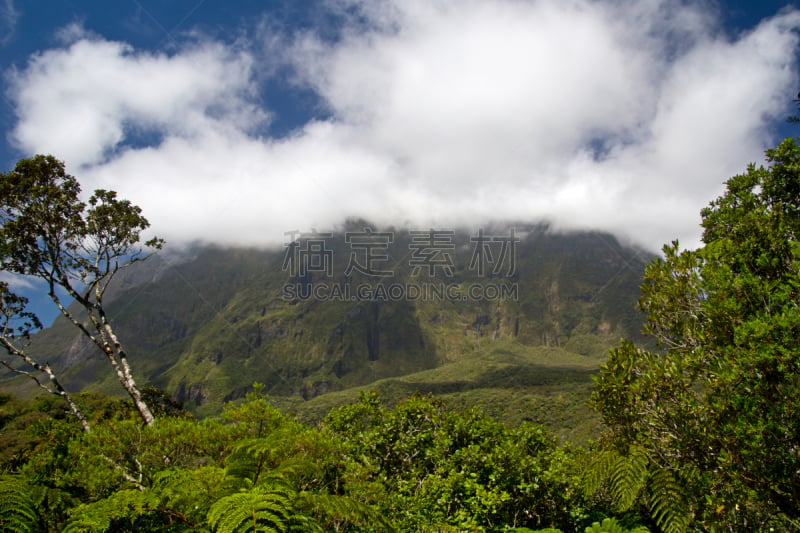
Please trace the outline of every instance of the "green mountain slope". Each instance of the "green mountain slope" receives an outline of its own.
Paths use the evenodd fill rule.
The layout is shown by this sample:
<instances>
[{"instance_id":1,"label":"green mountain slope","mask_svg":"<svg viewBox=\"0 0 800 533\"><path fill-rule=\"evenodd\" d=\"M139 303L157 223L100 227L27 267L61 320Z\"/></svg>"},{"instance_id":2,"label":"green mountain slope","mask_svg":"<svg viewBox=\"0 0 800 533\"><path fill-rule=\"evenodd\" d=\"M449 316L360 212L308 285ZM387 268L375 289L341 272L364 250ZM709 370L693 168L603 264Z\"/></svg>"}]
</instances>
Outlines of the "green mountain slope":
<instances>
[{"instance_id":1,"label":"green mountain slope","mask_svg":"<svg viewBox=\"0 0 800 533\"><path fill-rule=\"evenodd\" d=\"M480 407L489 414L514 426L524 421L531 421L545 425L564 440L581 441L595 434L600 419L587 405L591 387L591 377L605 358L579 355L558 347L524 346L511 339L498 339L488 343L482 348L458 361L444 364L436 368L398 377L382 379L366 385L324 394L307 401L294 397L277 397L272 400L282 409L296 413L300 420L309 423L320 421L331 408L357 401L362 392L376 391L384 403L391 406L413 394L433 394L446 400L448 405L454 408Z\"/></svg>"},{"instance_id":2,"label":"green mountain slope","mask_svg":"<svg viewBox=\"0 0 800 533\"><path fill-rule=\"evenodd\" d=\"M395 398L417 390L450 396L456 402L479 404L496 411L492 403L502 403L501 415L512 420L550 414L553 398L566 397L571 405L587 395L591 373L597 368L607 349L623 336L636 339L642 322L634 307L644 265L652 256L623 246L611 235L596 233L556 234L541 226L491 228L487 235L514 235L513 261L496 273L469 268L477 245L474 232L458 231L440 236L447 246L423 249L417 237L405 231L382 230L393 236L381 251L386 259L374 265L393 274L385 279L347 269L362 250L345 241L345 232L363 232L364 222L351 223L324 242L331 273L315 268L301 274L285 268L288 249L259 250L198 247L178 261L165 254L145 263L121 279L108 311L129 351L138 382L161 386L199 414L215 413L223 402L243 396L255 382L262 382L274 400L308 418L320 417L325 407L357 393L357 387L372 386ZM38 335L33 349L59 369L70 389L86 388L119 394L117 384L101 357L61 319ZM331 287L355 287L368 285L372 301L352 294L322 300L304 295L324 287L316 296L331 297ZM488 286L513 288L507 298L493 298ZM388 292L393 284L408 291L396 299ZM415 297L413 288L434 288L434 293ZM465 294L474 285L484 291L479 299ZM499 265L500 249L492 241L493 259ZM447 255L451 265L427 261ZM435 292L450 287L451 294Z\"/></svg>"}]
</instances>

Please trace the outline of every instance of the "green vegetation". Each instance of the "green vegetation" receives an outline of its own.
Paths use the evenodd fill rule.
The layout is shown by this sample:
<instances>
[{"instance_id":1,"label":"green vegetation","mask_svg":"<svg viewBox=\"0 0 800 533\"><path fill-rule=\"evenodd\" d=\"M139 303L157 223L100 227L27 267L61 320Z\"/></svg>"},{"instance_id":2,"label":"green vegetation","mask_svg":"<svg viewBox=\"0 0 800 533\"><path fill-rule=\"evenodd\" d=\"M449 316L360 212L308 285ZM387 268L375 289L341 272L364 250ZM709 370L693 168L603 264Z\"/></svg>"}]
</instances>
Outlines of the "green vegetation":
<instances>
[{"instance_id":1,"label":"green vegetation","mask_svg":"<svg viewBox=\"0 0 800 533\"><path fill-rule=\"evenodd\" d=\"M800 145L789 138L767 154L768 167L753 166L728 181L725 193L703 210L703 247L683 252L675 241L645 269L639 305L650 341L632 336L602 356L611 335L627 330L637 315L616 308L634 274L621 276L615 259L584 248L590 262L552 249L565 242L534 235L541 257L522 247L518 275L540 289L512 302L416 304L288 302L277 295L275 274L257 272L270 296L249 289L253 279L224 263L203 269L189 262L182 272L210 278L224 304L210 312L181 300L144 325L153 353L181 355L172 361L143 360L148 372L164 371L164 383L178 386L178 400L152 386L141 390L140 399L124 400L90 392L23 398L0 395L0 529L18 531L273 531L445 531L594 532L783 531L800 529L800 347ZM27 339L36 322L6 284L3 288L6 338ZM137 320L119 289L119 316ZM259 371L271 380L265 385L240 385ZM139 400L151 408L154 419L142 418ZM196 412L185 411L181 400L190 400ZM256 263L253 254L242 252L242 261ZM261 259L276 262L276 255L264 251Z\"/></svg>"},{"instance_id":2,"label":"green vegetation","mask_svg":"<svg viewBox=\"0 0 800 533\"><path fill-rule=\"evenodd\" d=\"M274 409L259 387L242 401L227 405L221 416L200 420L175 408L159 414L154 425L145 425L137 418L130 402L81 393L75 399L91 419L92 431L86 434L65 414L62 400L43 396L31 403L3 398L0 494L0 525L19 531L498 531L553 528L571 531L603 520L602 499L587 498L581 488L580 467L585 451L558 446L552 436L540 426L525 423L513 430L475 409L460 411L448 409L443 401L427 396L412 396L391 409L383 408L376 393L363 394L357 402L332 410L322 424L312 427L300 423Z\"/></svg>"},{"instance_id":3,"label":"green vegetation","mask_svg":"<svg viewBox=\"0 0 800 533\"><path fill-rule=\"evenodd\" d=\"M519 225L515 282L519 284L518 301L435 301L391 302L294 301L283 298L280 288L289 281L289 273L281 271L284 251L203 247L178 260L164 252L120 274L107 306L109 316L128 347L140 381L169 391L197 416L218 416L225 402L245 396L254 381L262 382L277 405L293 408L305 420L321 420L327 411L304 403L332 393L338 396L321 402L340 406L339 394L383 380L393 380L447 366L455 373L462 361L479 373L482 360L504 353L524 370L513 383L485 368L485 377L464 393L477 399L507 385L515 387L515 403L524 411L523 398L545 402L559 393L538 378L537 367L551 376L567 368L569 388L579 390L581 404L592 386L588 373L580 377L580 385L571 367L598 369L607 351L623 337L641 341L641 315L634 307L648 255L622 246L612 236L601 234L553 234L544 227ZM68 390L90 390L114 395L119 384L90 346L79 341L68 323L61 319L33 337L30 351L50 361ZM454 237L461 252L454 276L465 285L479 280L467 269L470 256L469 232L457 231ZM399 232L390 254L396 260L397 282L409 281L407 236ZM350 253L340 232L332 242L335 281L344 269ZM21 396L31 394L33 388L18 380L3 383L4 388ZM418 390L406 384L397 394L381 390L387 401L394 402ZM513 424L529 415L509 412ZM547 357L530 358L540 347ZM495 408L482 401L488 411Z\"/></svg>"},{"instance_id":4,"label":"green vegetation","mask_svg":"<svg viewBox=\"0 0 800 533\"><path fill-rule=\"evenodd\" d=\"M768 167L749 166L747 172L729 179L726 192L702 212L704 246L695 251L679 251L677 242L664 247L664 258L653 262L646 271L641 306L646 315L646 330L659 341L661 350L651 351L626 343L612 351L599 376L593 402L608 428L603 451L596 456L592 479L607 479L620 511L635 505L646 505L664 531L706 530L787 530L800 528L800 455L800 349L797 341L800 329L800 145L788 138L775 149L767 151Z\"/></svg>"},{"instance_id":5,"label":"green vegetation","mask_svg":"<svg viewBox=\"0 0 800 533\"><path fill-rule=\"evenodd\" d=\"M599 417L588 405L593 383L592 379L603 360L597 356L583 356L555 347L525 346L511 339L500 339L485 343L483 349L458 361L420 372L376 381L367 385L321 395L309 400L273 397L274 404L283 410L296 414L299 419L308 423L314 423L323 419L332 408L356 401L361 393L378 392L384 406L393 406L415 393L432 394L456 408L478 407L494 418L514 427L524 422L531 422L544 425L561 440L584 442L599 435Z\"/></svg>"},{"instance_id":6,"label":"green vegetation","mask_svg":"<svg viewBox=\"0 0 800 533\"><path fill-rule=\"evenodd\" d=\"M153 423L153 414L142 398L128 362L127 351L108 319L104 301L109 285L118 272L144 259L162 247L163 240L154 237L140 246L141 233L150 226L139 208L128 201L118 199L115 191L95 190L86 204L80 200L81 187L74 177L66 173L64 163L51 156L38 155L32 158L19 160L13 171L0 174L0 266L4 272L37 278L45 284L48 295L64 317L104 355L121 385L131 398L145 423ZM27 300L13 293L7 281L0 284L0 344L11 359L0 359L1 363L10 371L33 379L39 387L65 399L86 431L90 431L84 416L70 398L59 378L48 363L41 364L27 350L30 334L41 327L38 317L26 310ZM68 300L74 302L68 310Z\"/></svg>"}]
</instances>

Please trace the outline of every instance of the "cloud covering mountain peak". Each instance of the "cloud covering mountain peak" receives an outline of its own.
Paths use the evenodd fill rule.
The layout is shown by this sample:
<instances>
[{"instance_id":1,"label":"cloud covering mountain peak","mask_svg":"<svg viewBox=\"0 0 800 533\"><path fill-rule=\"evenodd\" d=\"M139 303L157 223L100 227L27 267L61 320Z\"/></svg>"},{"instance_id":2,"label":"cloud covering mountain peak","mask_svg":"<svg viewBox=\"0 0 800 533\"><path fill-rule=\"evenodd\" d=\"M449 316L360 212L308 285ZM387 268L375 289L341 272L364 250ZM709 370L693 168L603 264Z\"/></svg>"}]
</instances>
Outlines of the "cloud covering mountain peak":
<instances>
[{"instance_id":1,"label":"cloud covering mountain peak","mask_svg":"<svg viewBox=\"0 0 800 533\"><path fill-rule=\"evenodd\" d=\"M721 191L723 181L760 157L772 141L770 123L789 113L788 104L796 91L798 11L786 10L742 34L730 35L721 29L713 13L678 1L619 2L442 0L437 2L376 0L337 3L341 21L333 38L321 28L278 29L267 21L233 40L224 40L193 34L170 52L135 49L128 44L77 31L71 41L32 56L27 64L12 73L8 93L18 116L10 139L25 153L51 153L64 160L86 189L112 188L141 206L157 232L171 240L257 245L281 243L287 230L330 227L353 215L382 223L417 225L478 225L493 219L549 220L559 228L594 228L615 232L653 249L676 237L691 246L698 241L699 210ZM269 126L283 110L264 93L265 84L311 92L315 99L306 121L286 135L274 135Z\"/></svg>"}]
</instances>

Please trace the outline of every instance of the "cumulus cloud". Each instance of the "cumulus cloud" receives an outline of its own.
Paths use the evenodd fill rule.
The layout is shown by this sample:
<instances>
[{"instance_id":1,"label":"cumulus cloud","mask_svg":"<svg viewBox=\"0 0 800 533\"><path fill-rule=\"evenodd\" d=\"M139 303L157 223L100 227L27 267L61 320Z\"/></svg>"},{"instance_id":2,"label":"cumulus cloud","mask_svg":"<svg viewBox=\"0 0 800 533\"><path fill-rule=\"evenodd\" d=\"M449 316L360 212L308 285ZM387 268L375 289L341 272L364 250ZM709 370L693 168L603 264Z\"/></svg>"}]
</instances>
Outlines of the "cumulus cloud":
<instances>
[{"instance_id":1,"label":"cumulus cloud","mask_svg":"<svg viewBox=\"0 0 800 533\"><path fill-rule=\"evenodd\" d=\"M201 43L176 56L138 52L125 43L108 41L81 33L72 27L61 34L77 40L65 48L50 50L32 57L24 71L13 73L11 79L11 94L17 106L19 122L12 135L18 145L27 149L49 148L72 164L79 167L102 164L116 156L112 151L130 135L142 131L166 137L177 136L188 137L210 131L246 132L267 118L267 114L251 103L251 57L216 43Z\"/></svg>"},{"instance_id":2,"label":"cumulus cloud","mask_svg":"<svg viewBox=\"0 0 800 533\"><path fill-rule=\"evenodd\" d=\"M350 215L397 225L482 225L493 219L550 220L558 228L595 228L612 231L653 249L676 237L689 246L698 243L699 210L722 190L722 181L759 159L770 142L770 124L787 113L787 103L796 90L796 53L800 11L785 11L741 35L726 36L710 13L674 0L651 0L630 5L612 1L377 0L347 3L347 13L356 13L334 42L311 31L291 36L260 35L264 46L197 41L170 55L135 50L126 44L83 35L69 44L34 56L26 67L14 74L10 92L20 119L11 137L24 151L52 153L64 159L86 188L111 187L141 206L159 234L180 242L194 239L254 245L280 243L286 230L331 227ZM325 115L278 139L265 134L270 116L282 112L260 101L259 86L266 76L284 72L277 64L290 67L293 83L313 90L327 109ZM143 134L150 142L130 145Z\"/></svg>"},{"instance_id":3,"label":"cumulus cloud","mask_svg":"<svg viewBox=\"0 0 800 533\"><path fill-rule=\"evenodd\" d=\"M38 279L20 275L5 271L0 271L0 282L7 283L12 291L24 291L30 289L32 289L37 285L43 284Z\"/></svg>"}]
</instances>

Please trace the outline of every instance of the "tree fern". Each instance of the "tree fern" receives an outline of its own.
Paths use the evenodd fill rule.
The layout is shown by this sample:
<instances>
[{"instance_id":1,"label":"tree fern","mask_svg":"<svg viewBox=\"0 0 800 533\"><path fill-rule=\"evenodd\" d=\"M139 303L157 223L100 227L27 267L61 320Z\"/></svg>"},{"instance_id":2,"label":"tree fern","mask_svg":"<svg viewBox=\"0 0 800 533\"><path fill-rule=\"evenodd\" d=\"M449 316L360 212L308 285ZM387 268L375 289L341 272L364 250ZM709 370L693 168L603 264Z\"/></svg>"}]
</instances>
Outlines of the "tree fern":
<instances>
[{"instance_id":1,"label":"tree fern","mask_svg":"<svg viewBox=\"0 0 800 533\"><path fill-rule=\"evenodd\" d=\"M35 507L39 510L40 520L42 529L48 531L61 531L67 518L68 511L79 503L78 498L68 492L68 491L43 485L31 485L30 490L35 503Z\"/></svg>"},{"instance_id":2,"label":"tree fern","mask_svg":"<svg viewBox=\"0 0 800 533\"><path fill-rule=\"evenodd\" d=\"M582 478L584 493L588 496L595 494L611 476L613 470L619 457L619 453L614 449L603 449L595 452L591 461L588 466L583 472Z\"/></svg>"},{"instance_id":3,"label":"tree fern","mask_svg":"<svg viewBox=\"0 0 800 533\"><path fill-rule=\"evenodd\" d=\"M305 430L301 425L287 424L276 429L265 437L246 439L239 442L227 460L226 470L229 476L240 479L249 479L253 484L257 484L261 481L282 481L291 474L300 474L304 472L312 471L317 467L311 461L305 460L301 451Z\"/></svg>"},{"instance_id":4,"label":"tree fern","mask_svg":"<svg viewBox=\"0 0 800 533\"><path fill-rule=\"evenodd\" d=\"M73 509L71 518L64 529L64 533L103 532L111 530L115 522L125 522L132 524L139 518L158 509L160 497L151 491L142 491L134 489L124 489L111 494L108 498L95 502L81 505Z\"/></svg>"},{"instance_id":5,"label":"tree fern","mask_svg":"<svg viewBox=\"0 0 800 533\"><path fill-rule=\"evenodd\" d=\"M367 526L379 526L380 530L390 531L394 529L390 521L376 508L352 498L338 495L304 492L297 496L296 507L305 512L313 514L322 522L337 526L337 530L344 525Z\"/></svg>"},{"instance_id":6,"label":"tree fern","mask_svg":"<svg viewBox=\"0 0 800 533\"><path fill-rule=\"evenodd\" d=\"M296 425L286 425L273 430L268 436L240 441L227 460L226 471L229 487L239 488L238 492L221 499L213 505L208 515L208 523L217 531L295 531L328 530L327 525L337 529L344 525L370 526L377 524L390 531L389 522L373 507L346 496L306 491L299 492L299 487L303 486L302 478L320 478L319 465L307 457L307 450L314 449L316 435Z\"/></svg>"},{"instance_id":7,"label":"tree fern","mask_svg":"<svg viewBox=\"0 0 800 533\"><path fill-rule=\"evenodd\" d=\"M194 527L204 523L206 518L206 511L224 490L224 472L216 467L203 467L190 471L179 469L171 469L160 472L155 476L153 484L144 490L125 489L113 493L105 499L81 505L72 510L71 518L63 531L70 532L89 532L116 531L122 528L138 530L157 527L162 530L172 524L179 524L183 527Z\"/></svg>"},{"instance_id":8,"label":"tree fern","mask_svg":"<svg viewBox=\"0 0 800 533\"><path fill-rule=\"evenodd\" d=\"M585 494L591 495L598 491L604 484L608 485L611 494L620 511L624 512L630 508L641 491L647 479L649 459L647 452L641 447L631 446L627 455L620 454L614 447L596 452L596 457L584 472L583 479Z\"/></svg>"},{"instance_id":9,"label":"tree fern","mask_svg":"<svg viewBox=\"0 0 800 533\"><path fill-rule=\"evenodd\" d=\"M630 446L628 455L619 455L613 466L609 480L611 493L620 512L629 510L644 486L648 476L649 455L642 447Z\"/></svg>"},{"instance_id":10,"label":"tree fern","mask_svg":"<svg viewBox=\"0 0 800 533\"><path fill-rule=\"evenodd\" d=\"M670 471L666 469L659 469L653 473L649 484L650 492L650 507L652 516L665 533L679 533L687 530L691 519L691 514L682 489Z\"/></svg>"},{"instance_id":11,"label":"tree fern","mask_svg":"<svg viewBox=\"0 0 800 533\"><path fill-rule=\"evenodd\" d=\"M647 496L651 516L665 533L680 533L687 529L691 521L691 509L684 495L684 489L669 469L659 467L652 462L649 453L642 447L631 445L627 454L622 454L613 447L599 452L583 475L584 487L587 495L595 494L605 483L619 512L629 511L639 497Z\"/></svg>"},{"instance_id":12,"label":"tree fern","mask_svg":"<svg viewBox=\"0 0 800 533\"><path fill-rule=\"evenodd\" d=\"M280 533L288 530L288 525L293 513L291 501L288 491L271 487L258 486L221 498L212 505L208 514L208 523L216 533L240 533L253 532Z\"/></svg>"},{"instance_id":13,"label":"tree fern","mask_svg":"<svg viewBox=\"0 0 800 533\"><path fill-rule=\"evenodd\" d=\"M38 530L38 515L35 508L35 503L27 483L16 476L0 476L0 530L5 531L26 532Z\"/></svg>"},{"instance_id":14,"label":"tree fern","mask_svg":"<svg viewBox=\"0 0 800 533\"><path fill-rule=\"evenodd\" d=\"M187 520L204 523L207 510L220 496L227 494L225 471L218 467L206 466L194 470L172 469L160 472L154 477L152 490L159 494L161 502L161 510L165 512L179 511Z\"/></svg>"}]
</instances>

